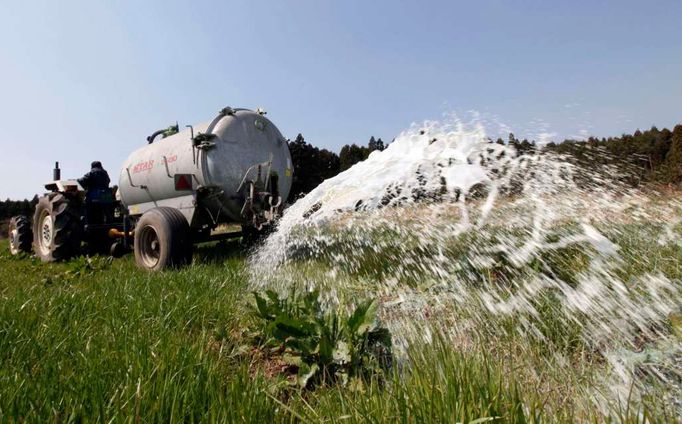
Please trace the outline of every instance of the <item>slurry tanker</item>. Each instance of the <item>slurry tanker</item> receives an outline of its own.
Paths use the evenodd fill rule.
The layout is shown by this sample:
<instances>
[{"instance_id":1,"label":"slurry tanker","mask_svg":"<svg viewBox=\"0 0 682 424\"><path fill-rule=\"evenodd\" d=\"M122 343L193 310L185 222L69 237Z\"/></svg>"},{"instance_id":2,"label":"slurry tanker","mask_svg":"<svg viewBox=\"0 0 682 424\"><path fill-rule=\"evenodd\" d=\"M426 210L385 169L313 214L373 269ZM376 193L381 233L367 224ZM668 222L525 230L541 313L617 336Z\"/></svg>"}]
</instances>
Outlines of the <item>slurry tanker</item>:
<instances>
[{"instance_id":1,"label":"slurry tanker","mask_svg":"<svg viewBox=\"0 0 682 424\"><path fill-rule=\"evenodd\" d=\"M147 139L147 144L131 153L121 167L117 186L97 193L84 190L77 180L62 180L57 162L52 181L44 186L49 191L39 199L32 220L25 216L15 216L10 220L9 237L11 254L32 252L45 262L65 260L82 253L107 253L118 257L132 248L138 266L151 270L157 270L185 265L192 260L192 244L242 235L244 240L255 239L272 225L281 214L284 200L288 196L292 182L293 166L287 142L275 125L264 116L265 111L225 107L212 121L194 126L187 125L181 132L177 125L153 133ZM241 224L241 233L215 234L214 230L221 224Z\"/></svg>"}]
</instances>

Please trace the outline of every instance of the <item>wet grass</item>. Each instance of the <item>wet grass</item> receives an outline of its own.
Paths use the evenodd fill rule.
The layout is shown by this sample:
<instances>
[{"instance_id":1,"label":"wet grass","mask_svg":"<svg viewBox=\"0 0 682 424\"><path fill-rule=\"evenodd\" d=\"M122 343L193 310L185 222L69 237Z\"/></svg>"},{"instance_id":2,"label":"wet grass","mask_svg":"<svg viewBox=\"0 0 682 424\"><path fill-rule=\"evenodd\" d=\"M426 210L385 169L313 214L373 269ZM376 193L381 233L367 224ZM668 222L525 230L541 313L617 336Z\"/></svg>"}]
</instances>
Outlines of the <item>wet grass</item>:
<instances>
[{"instance_id":1,"label":"wet grass","mask_svg":"<svg viewBox=\"0 0 682 424\"><path fill-rule=\"evenodd\" d=\"M323 387L311 392L293 388L267 370L267 364L244 349L255 321L249 311L251 298L246 282L244 253L237 241L196 247L194 265L182 270L150 274L136 268L132 256L110 261L105 258L79 259L68 263L44 265L29 257L11 258L3 239L0 254L0 422L198 422L445 422L634 421L674 422L670 407L657 400L601 408L581 401L577 394L578 380L592 375L589 371L566 369L564 375L542 376L542 366L548 352L530 350L510 337L493 346L479 340L466 349L436 336L433 344L412 346L384 385L372 380L352 387ZM664 264L663 258L680 252L662 252L661 266L678 276L679 265ZM546 331L566 332L550 324Z\"/></svg>"}]
</instances>

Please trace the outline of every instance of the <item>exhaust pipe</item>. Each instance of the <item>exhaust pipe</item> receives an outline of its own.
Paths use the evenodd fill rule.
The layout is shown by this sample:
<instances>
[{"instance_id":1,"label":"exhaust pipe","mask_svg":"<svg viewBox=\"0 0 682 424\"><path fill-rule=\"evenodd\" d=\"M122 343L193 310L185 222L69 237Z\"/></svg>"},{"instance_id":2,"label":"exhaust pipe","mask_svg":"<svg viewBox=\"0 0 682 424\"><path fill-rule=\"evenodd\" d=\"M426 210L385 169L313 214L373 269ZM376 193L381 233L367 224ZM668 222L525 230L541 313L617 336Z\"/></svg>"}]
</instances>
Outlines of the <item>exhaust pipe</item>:
<instances>
[{"instance_id":1,"label":"exhaust pipe","mask_svg":"<svg viewBox=\"0 0 682 424\"><path fill-rule=\"evenodd\" d=\"M56 181L61 180L61 171L59 167L59 161L55 162L55 167L53 170L53 180Z\"/></svg>"}]
</instances>

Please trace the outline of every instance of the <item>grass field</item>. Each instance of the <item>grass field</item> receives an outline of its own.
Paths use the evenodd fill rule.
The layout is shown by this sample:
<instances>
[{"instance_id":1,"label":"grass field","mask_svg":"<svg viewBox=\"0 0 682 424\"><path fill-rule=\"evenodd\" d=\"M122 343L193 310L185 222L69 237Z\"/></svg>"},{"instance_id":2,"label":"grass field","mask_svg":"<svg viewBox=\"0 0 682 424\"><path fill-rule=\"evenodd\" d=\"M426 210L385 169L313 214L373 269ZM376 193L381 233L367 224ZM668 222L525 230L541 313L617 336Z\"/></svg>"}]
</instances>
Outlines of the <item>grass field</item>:
<instances>
[{"instance_id":1,"label":"grass field","mask_svg":"<svg viewBox=\"0 0 682 424\"><path fill-rule=\"evenodd\" d=\"M542 366L551 358L547 352L507 339L492 347L489 340L465 348L436 336L432 345L413 345L383 385L371 380L358 387L323 387L312 390L295 389L252 346L252 335L259 325L251 311L252 299L247 284L244 254L237 241L196 247L194 265L183 270L150 274L136 268L132 256L111 261L106 258L78 259L68 263L44 265L29 257L11 258L4 239L0 243L0 422L202 422L442 422L633 421L676 422L675 410L659 396L645 396L642 401L598 406L589 400L589 387L598 387L602 363L598 359L575 362L581 366L548 367L545 375ZM665 257L657 263L673 278L680 278L681 250L634 245L632 255L661 253ZM571 348L575 357L588 354ZM529 372L535 366L541 371Z\"/></svg>"}]
</instances>

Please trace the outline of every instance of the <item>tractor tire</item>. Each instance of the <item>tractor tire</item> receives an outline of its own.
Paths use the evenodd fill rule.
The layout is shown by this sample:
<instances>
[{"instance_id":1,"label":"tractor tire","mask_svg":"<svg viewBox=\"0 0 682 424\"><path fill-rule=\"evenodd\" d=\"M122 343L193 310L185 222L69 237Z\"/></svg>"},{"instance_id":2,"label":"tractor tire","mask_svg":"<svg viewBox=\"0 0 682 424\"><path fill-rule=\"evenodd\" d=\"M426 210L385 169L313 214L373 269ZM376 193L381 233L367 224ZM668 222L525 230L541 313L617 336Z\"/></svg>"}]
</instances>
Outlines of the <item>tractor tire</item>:
<instances>
[{"instance_id":1,"label":"tractor tire","mask_svg":"<svg viewBox=\"0 0 682 424\"><path fill-rule=\"evenodd\" d=\"M51 262L67 260L79 254L82 240L82 227L78 204L61 193L42 196L36 205L33 220L33 248L36 255L44 262Z\"/></svg>"},{"instance_id":2,"label":"tractor tire","mask_svg":"<svg viewBox=\"0 0 682 424\"><path fill-rule=\"evenodd\" d=\"M21 253L30 253L33 239L33 235L31 225L29 218L23 215L11 217L8 232L9 232L10 252L13 255L17 255Z\"/></svg>"},{"instance_id":3,"label":"tractor tire","mask_svg":"<svg viewBox=\"0 0 682 424\"><path fill-rule=\"evenodd\" d=\"M134 232L134 251L136 262L141 268L157 271L169 268L176 268L191 263L192 248L190 227L184 215L178 209L167 207L157 207L144 213L136 224Z\"/></svg>"}]
</instances>

